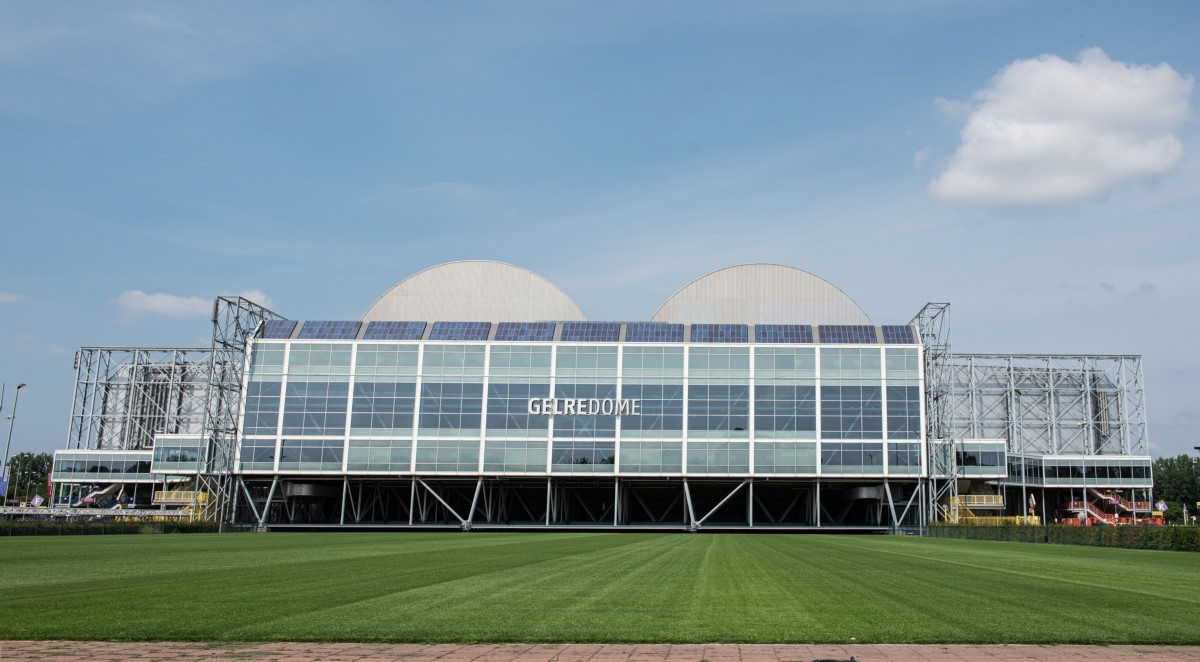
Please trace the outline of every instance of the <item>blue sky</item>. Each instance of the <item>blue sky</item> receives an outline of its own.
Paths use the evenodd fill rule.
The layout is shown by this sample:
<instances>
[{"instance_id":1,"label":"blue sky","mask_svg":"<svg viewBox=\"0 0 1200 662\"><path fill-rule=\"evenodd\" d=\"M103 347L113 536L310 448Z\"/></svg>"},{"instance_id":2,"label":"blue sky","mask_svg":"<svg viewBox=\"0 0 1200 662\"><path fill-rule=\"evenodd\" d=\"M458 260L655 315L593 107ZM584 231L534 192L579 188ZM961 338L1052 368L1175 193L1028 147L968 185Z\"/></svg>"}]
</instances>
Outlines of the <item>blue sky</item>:
<instances>
[{"instance_id":1,"label":"blue sky","mask_svg":"<svg viewBox=\"0 0 1200 662\"><path fill-rule=\"evenodd\" d=\"M961 351L1143 353L1154 454L1190 452L1200 420L1200 364L1193 341L1200 324L1200 175L1193 78L1200 69L1200 6L1193 3L925 2L798 3L0 3L0 382L23 383L13 451L63 447L71 404L72 354L81 345L207 345L207 302L218 293L251 292L285 315L302 319L357 319L374 299L407 275L439 262L468 258L497 259L530 268L564 288L591 319L646 319L680 286L713 269L741 262L777 262L807 269L842 287L880 323L906 323L926 301L951 301L955 348Z\"/></svg>"}]
</instances>

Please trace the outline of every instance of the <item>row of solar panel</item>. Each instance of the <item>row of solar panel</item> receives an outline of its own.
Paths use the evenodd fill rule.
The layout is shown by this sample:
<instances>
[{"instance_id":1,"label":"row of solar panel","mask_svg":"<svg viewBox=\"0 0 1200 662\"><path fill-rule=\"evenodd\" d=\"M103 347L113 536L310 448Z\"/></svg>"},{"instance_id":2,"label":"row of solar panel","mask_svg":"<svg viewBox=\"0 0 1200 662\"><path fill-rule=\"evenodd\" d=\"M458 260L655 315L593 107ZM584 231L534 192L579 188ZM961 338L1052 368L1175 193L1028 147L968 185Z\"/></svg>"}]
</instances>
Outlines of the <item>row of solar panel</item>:
<instances>
[{"instance_id":1,"label":"row of solar panel","mask_svg":"<svg viewBox=\"0 0 1200 662\"><path fill-rule=\"evenodd\" d=\"M916 344L913 328L903 325L885 325L878 328L870 325L806 325L754 324L754 342L762 344L810 344L816 341L829 344L898 344ZM684 324L641 322L623 324L618 322L563 322L559 340L566 342L618 342L621 338L621 327L625 327L625 343L668 343L685 342ZM555 322L501 322L496 325L494 341L553 341L555 334ZM408 321L368 321L363 340L419 340L424 337L427 323ZM433 322L428 340L488 341L492 325L488 322ZM696 343L748 343L750 326L740 324L692 324L689 341ZM358 339L362 323L353 321L309 321L303 323L296 338L315 340ZM291 339L298 323L290 320L270 320L264 326L261 337L271 339Z\"/></svg>"}]
</instances>

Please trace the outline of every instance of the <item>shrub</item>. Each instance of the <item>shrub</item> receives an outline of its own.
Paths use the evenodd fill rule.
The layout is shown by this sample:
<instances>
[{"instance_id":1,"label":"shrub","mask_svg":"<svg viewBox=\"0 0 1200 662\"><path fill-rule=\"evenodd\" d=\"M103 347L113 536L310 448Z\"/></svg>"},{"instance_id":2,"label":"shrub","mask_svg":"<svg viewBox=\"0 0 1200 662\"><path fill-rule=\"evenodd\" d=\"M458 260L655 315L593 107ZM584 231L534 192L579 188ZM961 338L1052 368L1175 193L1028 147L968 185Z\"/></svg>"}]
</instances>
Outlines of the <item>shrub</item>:
<instances>
[{"instance_id":1,"label":"shrub","mask_svg":"<svg viewBox=\"0 0 1200 662\"><path fill-rule=\"evenodd\" d=\"M1018 542L1032 542L1140 549L1200 552L1200 528L1194 527L1160 526L1099 526L1087 527L1054 525L1040 526L966 526L942 524L929 526L928 535L935 537Z\"/></svg>"}]
</instances>

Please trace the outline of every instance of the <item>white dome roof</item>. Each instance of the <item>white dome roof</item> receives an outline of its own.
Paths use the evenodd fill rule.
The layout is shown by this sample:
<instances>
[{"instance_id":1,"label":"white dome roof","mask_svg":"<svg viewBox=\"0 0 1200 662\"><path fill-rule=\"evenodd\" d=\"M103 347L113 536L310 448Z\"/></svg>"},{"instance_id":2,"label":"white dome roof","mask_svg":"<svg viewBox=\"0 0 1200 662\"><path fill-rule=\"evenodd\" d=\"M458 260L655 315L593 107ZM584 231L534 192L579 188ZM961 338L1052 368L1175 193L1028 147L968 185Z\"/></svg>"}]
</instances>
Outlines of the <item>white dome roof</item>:
<instances>
[{"instance_id":1,"label":"white dome roof","mask_svg":"<svg viewBox=\"0 0 1200 662\"><path fill-rule=\"evenodd\" d=\"M403 280L378 299L362 317L362 321L485 321L492 322L581 321L585 319L579 307L562 290L539 275L520 267L496 261L465 260L446 263L426 269Z\"/></svg>"},{"instance_id":2,"label":"white dome roof","mask_svg":"<svg viewBox=\"0 0 1200 662\"><path fill-rule=\"evenodd\" d=\"M807 271L782 265L759 263L733 266L714 271L693 281L679 290L659 308L652 318L655 322L742 324L798 324L869 325L873 324L865 312L844 292L827 281Z\"/></svg>"}]
</instances>

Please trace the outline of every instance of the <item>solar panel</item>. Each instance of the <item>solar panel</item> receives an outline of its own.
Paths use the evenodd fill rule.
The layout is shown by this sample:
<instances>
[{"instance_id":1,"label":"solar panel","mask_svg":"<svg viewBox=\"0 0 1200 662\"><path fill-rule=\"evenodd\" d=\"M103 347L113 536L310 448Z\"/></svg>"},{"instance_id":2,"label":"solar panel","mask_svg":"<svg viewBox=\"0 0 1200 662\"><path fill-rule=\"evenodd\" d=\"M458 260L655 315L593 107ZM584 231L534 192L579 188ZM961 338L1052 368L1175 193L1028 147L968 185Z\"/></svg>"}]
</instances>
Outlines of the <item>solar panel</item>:
<instances>
[{"instance_id":1,"label":"solar panel","mask_svg":"<svg viewBox=\"0 0 1200 662\"><path fill-rule=\"evenodd\" d=\"M297 321L287 320L267 320L263 328L261 337L267 339L289 339L297 324Z\"/></svg>"},{"instance_id":2,"label":"solar panel","mask_svg":"<svg viewBox=\"0 0 1200 662\"><path fill-rule=\"evenodd\" d=\"M568 342L618 342L621 324L617 322L563 322L561 340Z\"/></svg>"},{"instance_id":3,"label":"solar panel","mask_svg":"<svg viewBox=\"0 0 1200 662\"><path fill-rule=\"evenodd\" d=\"M820 325L819 330L821 343L842 344L870 344L877 343L878 339L875 327L870 325Z\"/></svg>"},{"instance_id":4,"label":"solar panel","mask_svg":"<svg viewBox=\"0 0 1200 662\"><path fill-rule=\"evenodd\" d=\"M915 336L911 327L906 325L885 325L881 327L885 344L916 344Z\"/></svg>"},{"instance_id":5,"label":"solar panel","mask_svg":"<svg viewBox=\"0 0 1200 662\"><path fill-rule=\"evenodd\" d=\"M457 340L482 341L487 339L491 326L491 322L434 322L429 340Z\"/></svg>"},{"instance_id":6,"label":"solar panel","mask_svg":"<svg viewBox=\"0 0 1200 662\"><path fill-rule=\"evenodd\" d=\"M625 338L626 342L683 342L684 334L684 328L682 324L643 322L627 323Z\"/></svg>"},{"instance_id":7,"label":"solar panel","mask_svg":"<svg viewBox=\"0 0 1200 662\"><path fill-rule=\"evenodd\" d=\"M813 330L811 325L760 324L759 324L755 328L755 342L766 344L797 344L813 342Z\"/></svg>"},{"instance_id":8,"label":"solar panel","mask_svg":"<svg viewBox=\"0 0 1200 662\"><path fill-rule=\"evenodd\" d=\"M519 322L499 322L495 337L495 341L552 341L554 334L554 322L535 322L531 323Z\"/></svg>"},{"instance_id":9,"label":"solar panel","mask_svg":"<svg viewBox=\"0 0 1200 662\"><path fill-rule=\"evenodd\" d=\"M427 324L423 321L370 321L363 336L363 340L421 340Z\"/></svg>"},{"instance_id":10,"label":"solar panel","mask_svg":"<svg viewBox=\"0 0 1200 662\"><path fill-rule=\"evenodd\" d=\"M690 342L699 343L748 343L748 326L743 324L692 324Z\"/></svg>"},{"instance_id":11,"label":"solar panel","mask_svg":"<svg viewBox=\"0 0 1200 662\"><path fill-rule=\"evenodd\" d=\"M302 326L298 338L302 339L352 339L356 338L362 322L354 321L305 321Z\"/></svg>"}]
</instances>

